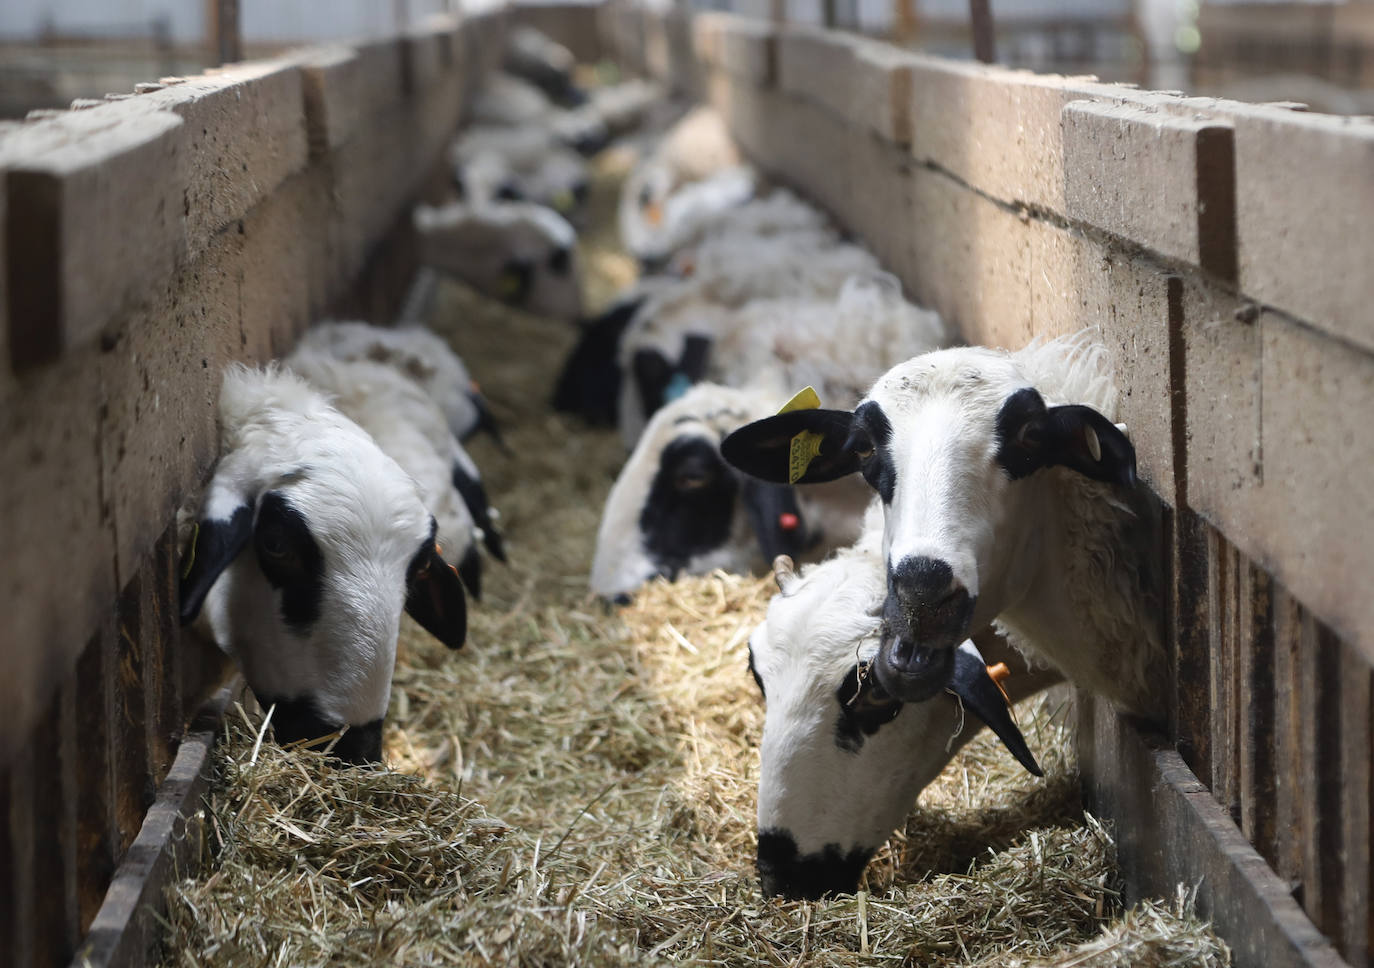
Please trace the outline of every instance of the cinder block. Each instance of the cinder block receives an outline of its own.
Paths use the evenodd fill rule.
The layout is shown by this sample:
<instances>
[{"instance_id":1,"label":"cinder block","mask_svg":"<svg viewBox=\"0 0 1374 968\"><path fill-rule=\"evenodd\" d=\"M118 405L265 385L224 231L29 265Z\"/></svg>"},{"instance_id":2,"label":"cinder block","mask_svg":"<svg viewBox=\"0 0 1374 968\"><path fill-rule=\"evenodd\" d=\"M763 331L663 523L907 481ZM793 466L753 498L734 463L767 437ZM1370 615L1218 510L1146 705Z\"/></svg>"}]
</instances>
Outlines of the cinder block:
<instances>
[{"instance_id":1,"label":"cinder block","mask_svg":"<svg viewBox=\"0 0 1374 968\"><path fill-rule=\"evenodd\" d=\"M403 91L412 96L428 91L443 81L453 61L454 36L457 29L457 19L446 15L439 15L428 19L400 39L403 68Z\"/></svg>"},{"instance_id":2,"label":"cinder block","mask_svg":"<svg viewBox=\"0 0 1374 968\"><path fill-rule=\"evenodd\" d=\"M841 117L846 117L851 105L852 65L856 40L849 35L840 32L801 26L787 26L776 32L777 84L783 92L812 101Z\"/></svg>"},{"instance_id":3,"label":"cinder block","mask_svg":"<svg viewBox=\"0 0 1374 968\"><path fill-rule=\"evenodd\" d=\"M0 477L0 532L5 536L6 552L0 559L0 602L4 603L4 647L0 651L0 699L7 735L23 737L116 600L112 527L105 512L100 469L100 442L104 399L99 380L95 378L97 346L86 346L27 376L0 408L0 459L6 471ZM8 748L0 742L0 756Z\"/></svg>"},{"instance_id":4,"label":"cinder block","mask_svg":"<svg viewBox=\"0 0 1374 968\"><path fill-rule=\"evenodd\" d=\"M1064 173L1060 113L1067 102L1087 98L1111 101L1130 94L1128 89L1094 83L1088 79L1042 75L917 56L912 61L911 150L917 160L944 169L971 186L1003 202L1063 213Z\"/></svg>"},{"instance_id":5,"label":"cinder block","mask_svg":"<svg viewBox=\"0 0 1374 968\"><path fill-rule=\"evenodd\" d=\"M1216 524L1235 542L1234 525L1250 515L1236 513L1252 507L1264 478L1262 435L1262 344L1258 310L1231 295L1190 284L1184 288L1182 303L1186 414L1187 499L1190 506Z\"/></svg>"},{"instance_id":6,"label":"cinder block","mask_svg":"<svg viewBox=\"0 0 1374 968\"><path fill-rule=\"evenodd\" d=\"M902 146L911 144L911 122L910 107L913 71L918 59L913 55L890 45L868 41L860 41L852 45L850 97L845 116L860 122L885 139Z\"/></svg>"},{"instance_id":7,"label":"cinder block","mask_svg":"<svg viewBox=\"0 0 1374 968\"><path fill-rule=\"evenodd\" d=\"M70 348L93 340L102 327L153 286L161 285L185 250L185 207L189 202L182 120L173 113L123 109L131 102L121 102L26 125L0 145L0 171L4 172L7 198L9 347L13 366L21 369L52 360Z\"/></svg>"},{"instance_id":8,"label":"cinder block","mask_svg":"<svg viewBox=\"0 0 1374 968\"><path fill-rule=\"evenodd\" d=\"M1075 101L1062 109L1065 216L1092 225L1173 259L1196 265L1224 279L1234 281L1236 264L1233 130L1227 122L1186 118L1136 106Z\"/></svg>"},{"instance_id":9,"label":"cinder block","mask_svg":"<svg viewBox=\"0 0 1374 968\"><path fill-rule=\"evenodd\" d=\"M1173 442L1178 399L1175 390L1170 351L1180 280L1143 260L1131 258L1126 252L1104 247L1078 231L1033 218L1024 222L1031 245L1028 276L1029 320L1024 340L1068 335L1086 328L1098 328L1098 339L1108 352L1117 393L1116 421L1125 423L1136 449L1139 473L1170 507L1177 503Z\"/></svg>"},{"instance_id":10,"label":"cinder block","mask_svg":"<svg viewBox=\"0 0 1374 968\"><path fill-rule=\"evenodd\" d=\"M364 84L364 71L355 51L346 47L319 46L310 48L301 59L306 130L312 155L318 156L348 141L363 116L357 89Z\"/></svg>"},{"instance_id":11,"label":"cinder block","mask_svg":"<svg viewBox=\"0 0 1374 968\"><path fill-rule=\"evenodd\" d=\"M726 72L759 86L771 86L776 80L776 30L767 23L735 17L722 18L720 29L720 51L721 65Z\"/></svg>"},{"instance_id":12,"label":"cinder block","mask_svg":"<svg viewBox=\"0 0 1374 968\"><path fill-rule=\"evenodd\" d=\"M1344 118L1255 107L1234 110L1237 217L1240 289L1250 296L1368 349L1374 349L1374 275L1369 271L1374 247L1374 122L1367 119Z\"/></svg>"},{"instance_id":13,"label":"cinder block","mask_svg":"<svg viewBox=\"0 0 1374 968\"><path fill-rule=\"evenodd\" d=\"M94 110L124 111L151 110L171 112L184 119L182 161L187 171L184 208L189 255L193 259L219 229L244 215L256 203L269 195L284 178L304 167L308 154L301 72L296 65L284 61L260 61L234 65L149 93L132 101Z\"/></svg>"}]
</instances>

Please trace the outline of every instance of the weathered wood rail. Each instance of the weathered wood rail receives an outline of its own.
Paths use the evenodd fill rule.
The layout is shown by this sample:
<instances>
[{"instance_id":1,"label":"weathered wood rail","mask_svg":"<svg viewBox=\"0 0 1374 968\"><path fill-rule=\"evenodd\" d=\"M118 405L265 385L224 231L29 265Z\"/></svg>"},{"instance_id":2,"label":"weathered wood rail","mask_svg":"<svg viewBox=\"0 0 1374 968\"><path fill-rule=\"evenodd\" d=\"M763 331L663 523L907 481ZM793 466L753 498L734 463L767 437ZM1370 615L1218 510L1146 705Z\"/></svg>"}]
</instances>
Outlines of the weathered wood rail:
<instances>
[{"instance_id":1,"label":"weathered wood rail","mask_svg":"<svg viewBox=\"0 0 1374 968\"><path fill-rule=\"evenodd\" d=\"M176 508L202 484L216 456L215 401L224 364L267 359L287 349L309 321L327 312L388 320L413 269L409 208L439 174L442 151L460 120L468 93L499 57L508 14L496 10L478 17L428 19L400 37L298 51L290 56L141 86L140 93L0 127L0 519L5 548L0 570L0 817L0 962L18 966L62 965L78 954L102 964L142 964L154 938L141 902L160 900L144 876L164 868L177 823L174 793L195 790L192 747L168 778L190 720L227 673L221 656L178 629ZM119 865L128 864L119 899L105 894ZM103 902L111 916L83 946ZM202 761L208 738L203 722L194 733Z\"/></svg>"},{"instance_id":2,"label":"weathered wood rail","mask_svg":"<svg viewBox=\"0 0 1374 968\"><path fill-rule=\"evenodd\" d=\"M1374 123L930 58L853 35L716 14L653 13L619 0L600 8L603 37L624 62L722 110L752 160L825 206L901 277L911 298L938 309L969 341L1011 347L1096 324L1112 351L1123 416L1138 447L1141 471L1164 505L1173 690L1160 704L1169 736L1151 737L1085 696L1081 747L1089 805L1115 819L1132 891L1171 894L1175 883L1201 884L1198 901L1247 965L1371 965L1372 662L1374 655L1374 422Z\"/></svg>"}]
</instances>

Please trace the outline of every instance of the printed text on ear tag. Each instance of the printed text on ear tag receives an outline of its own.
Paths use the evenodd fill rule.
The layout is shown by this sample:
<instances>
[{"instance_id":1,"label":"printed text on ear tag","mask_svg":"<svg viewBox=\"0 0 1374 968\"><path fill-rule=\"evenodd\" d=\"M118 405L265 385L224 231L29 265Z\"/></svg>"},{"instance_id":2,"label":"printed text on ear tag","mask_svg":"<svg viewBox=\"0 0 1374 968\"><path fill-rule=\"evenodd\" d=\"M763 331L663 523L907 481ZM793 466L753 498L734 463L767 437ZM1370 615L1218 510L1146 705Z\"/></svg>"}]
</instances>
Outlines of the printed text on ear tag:
<instances>
[{"instance_id":1,"label":"printed text on ear tag","mask_svg":"<svg viewBox=\"0 0 1374 968\"><path fill-rule=\"evenodd\" d=\"M811 462L819 456L823 435L803 429L791 439L789 455L789 484L795 484L804 476Z\"/></svg>"},{"instance_id":2,"label":"printed text on ear tag","mask_svg":"<svg viewBox=\"0 0 1374 968\"><path fill-rule=\"evenodd\" d=\"M795 394L777 413L782 414L802 410L810 410L819 409L821 404L818 394L812 386L807 386Z\"/></svg>"}]
</instances>

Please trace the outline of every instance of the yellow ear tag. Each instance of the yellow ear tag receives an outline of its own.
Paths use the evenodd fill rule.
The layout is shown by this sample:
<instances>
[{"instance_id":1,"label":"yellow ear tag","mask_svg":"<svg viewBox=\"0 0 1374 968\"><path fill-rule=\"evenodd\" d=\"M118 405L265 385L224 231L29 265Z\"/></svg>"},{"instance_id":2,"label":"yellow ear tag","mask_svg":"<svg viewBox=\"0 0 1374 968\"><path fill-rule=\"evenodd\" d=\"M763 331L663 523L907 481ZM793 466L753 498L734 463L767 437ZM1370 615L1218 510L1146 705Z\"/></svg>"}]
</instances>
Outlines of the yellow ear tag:
<instances>
[{"instance_id":1,"label":"yellow ear tag","mask_svg":"<svg viewBox=\"0 0 1374 968\"><path fill-rule=\"evenodd\" d=\"M823 436L812 431L802 430L791 439L789 453L789 484L795 484L804 476L810 464L819 455ZM813 387L807 386L797 393L780 409L779 414L820 408L820 399Z\"/></svg>"},{"instance_id":2,"label":"yellow ear tag","mask_svg":"<svg viewBox=\"0 0 1374 968\"><path fill-rule=\"evenodd\" d=\"M777 413L781 414L801 410L820 409L821 403L818 395L812 386L807 386L795 394Z\"/></svg>"},{"instance_id":3,"label":"yellow ear tag","mask_svg":"<svg viewBox=\"0 0 1374 968\"><path fill-rule=\"evenodd\" d=\"M186 554L186 560L182 570L181 576L183 580L188 577L195 562L196 550L199 532L199 524L198 522L193 525L192 536Z\"/></svg>"}]
</instances>

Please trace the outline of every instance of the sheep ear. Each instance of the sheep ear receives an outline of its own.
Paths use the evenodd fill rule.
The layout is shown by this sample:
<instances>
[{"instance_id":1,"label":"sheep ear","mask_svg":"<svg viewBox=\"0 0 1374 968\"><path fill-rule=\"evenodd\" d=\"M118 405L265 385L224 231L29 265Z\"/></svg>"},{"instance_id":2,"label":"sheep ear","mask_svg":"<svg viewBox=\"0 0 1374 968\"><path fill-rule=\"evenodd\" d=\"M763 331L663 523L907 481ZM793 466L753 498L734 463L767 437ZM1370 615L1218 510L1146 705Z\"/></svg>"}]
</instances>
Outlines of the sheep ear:
<instances>
[{"instance_id":1,"label":"sheep ear","mask_svg":"<svg viewBox=\"0 0 1374 968\"><path fill-rule=\"evenodd\" d=\"M488 498L480 479L472 474L461 462L455 461L452 466L452 481L476 525L483 532L483 542L489 551L499 562L506 563L507 559L504 549L503 539L494 524Z\"/></svg>"},{"instance_id":2,"label":"sheep ear","mask_svg":"<svg viewBox=\"0 0 1374 968\"><path fill-rule=\"evenodd\" d=\"M466 600L461 580L456 570L441 558L436 547L432 543L417 558L408 577L405 610L414 620L450 649L461 649L466 637Z\"/></svg>"},{"instance_id":3,"label":"sheep ear","mask_svg":"<svg viewBox=\"0 0 1374 968\"><path fill-rule=\"evenodd\" d=\"M180 604L180 621L183 626L193 621L199 613L208 592L222 573L246 546L253 532L253 507L245 502L235 508L227 518L208 518L199 520L182 568L182 577L179 590Z\"/></svg>"},{"instance_id":4,"label":"sheep ear","mask_svg":"<svg viewBox=\"0 0 1374 968\"><path fill-rule=\"evenodd\" d=\"M1007 399L998 415L999 461L1013 479L1019 479L1043 467L1066 466L1094 480L1131 486L1136 483L1136 455L1133 445L1119 428L1096 410L1083 405L1067 405L1047 408L1039 393L1032 388L1023 388Z\"/></svg>"},{"instance_id":5,"label":"sheep ear","mask_svg":"<svg viewBox=\"0 0 1374 968\"><path fill-rule=\"evenodd\" d=\"M767 483L747 477L743 483L741 497L765 561L772 561L779 556L796 556L808 547L806 527L792 486Z\"/></svg>"},{"instance_id":6,"label":"sheep ear","mask_svg":"<svg viewBox=\"0 0 1374 968\"><path fill-rule=\"evenodd\" d=\"M672 377L672 366L666 357L655 349L640 349L635 352L632 361L632 371L645 419L649 418L662 406L666 392Z\"/></svg>"},{"instance_id":7,"label":"sheep ear","mask_svg":"<svg viewBox=\"0 0 1374 968\"><path fill-rule=\"evenodd\" d=\"M739 470L765 481L786 484L827 482L858 471L860 462L844 445L849 436L853 413L841 410L809 409L792 411L753 422L733 432L722 441L721 452L727 461Z\"/></svg>"},{"instance_id":8,"label":"sheep ear","mask_svg":"<svg viewBox=\"0 0 1374 968\"><path fill-rule=\"evenodd\" d=\"M965 709L989 726L1023 767L1036 776L1044 776L1013 718L1006 697L990 675L981 656L969 641L956 648L953 674L948 689L960 698Z\"/></svg>"}]
</instances>

